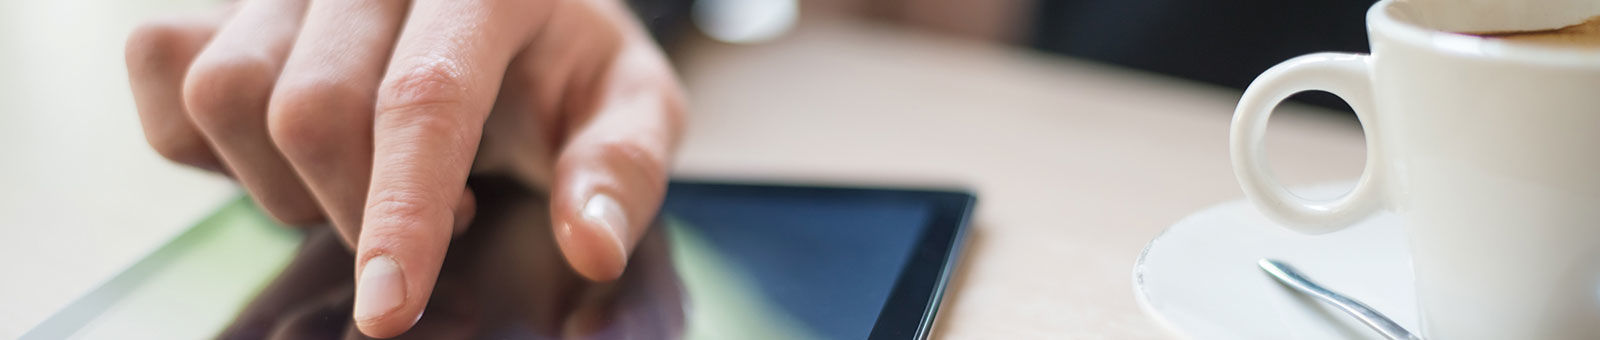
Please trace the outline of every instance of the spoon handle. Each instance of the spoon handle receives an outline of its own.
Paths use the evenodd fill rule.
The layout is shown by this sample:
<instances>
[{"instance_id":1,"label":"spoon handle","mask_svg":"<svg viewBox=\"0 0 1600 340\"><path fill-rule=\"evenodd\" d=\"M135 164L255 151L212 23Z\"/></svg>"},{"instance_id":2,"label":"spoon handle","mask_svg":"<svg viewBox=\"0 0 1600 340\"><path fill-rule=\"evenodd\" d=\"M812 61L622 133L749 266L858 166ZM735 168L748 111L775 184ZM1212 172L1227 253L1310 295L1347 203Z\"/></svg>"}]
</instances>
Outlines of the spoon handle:
<instances>
[{"instance_id":1,"label":"spoon handle","mask_svg":"<svg viewBox=\"0 0 1600 340\"><path fill-rule=\"evenodd\" d=\"M1302 275L1289 264L1276 260L1264 258L1258 261L1259 267L1283 284L1317 299L1335 306L1347 314L1356 318L1388 339L1393 340L1421 340L1422 338L1408 331L1390 319L1366 305L1320 286Z\"/></svg>"}]
</instances>

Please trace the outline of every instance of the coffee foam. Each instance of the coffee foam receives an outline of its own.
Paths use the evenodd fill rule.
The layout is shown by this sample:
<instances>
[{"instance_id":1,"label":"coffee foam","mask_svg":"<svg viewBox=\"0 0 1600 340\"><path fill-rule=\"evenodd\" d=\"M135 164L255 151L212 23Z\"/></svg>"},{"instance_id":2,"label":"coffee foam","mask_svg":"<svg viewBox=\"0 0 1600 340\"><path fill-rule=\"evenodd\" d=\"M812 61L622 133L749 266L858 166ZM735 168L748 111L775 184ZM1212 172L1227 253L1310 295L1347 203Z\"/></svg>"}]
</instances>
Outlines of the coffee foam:
<instances>
[{"instance_id":1,"label":"coffee foam","mask_svg":"<svg viewBox=\"0 0 1600 340\"><path fill-rule=\"evenodd\" d=\"M1600 48L1600 15L1589 19L1583 23L1554 30L1549 30L1529 32L1509 32L1479 33L1475 34L1486 38L1499 39L1516 42L1550 46L1596 48Z\"/></svg>"},{"instance_id":2,"label":"coffee foam","mask_svg":"<svg viewBox=\"0 0 1600 340\"><path fill-rule=\"evenodd\" d=\"M1590 0L1394 0L1395 4L1390 9L1398 11L1397 16L1405 18L1414 24L1435 30L1453 32L1524 32L1552 30L1583 23L1587 19L1600 15L1600 1Z\"/></svg>"}]
</instances>

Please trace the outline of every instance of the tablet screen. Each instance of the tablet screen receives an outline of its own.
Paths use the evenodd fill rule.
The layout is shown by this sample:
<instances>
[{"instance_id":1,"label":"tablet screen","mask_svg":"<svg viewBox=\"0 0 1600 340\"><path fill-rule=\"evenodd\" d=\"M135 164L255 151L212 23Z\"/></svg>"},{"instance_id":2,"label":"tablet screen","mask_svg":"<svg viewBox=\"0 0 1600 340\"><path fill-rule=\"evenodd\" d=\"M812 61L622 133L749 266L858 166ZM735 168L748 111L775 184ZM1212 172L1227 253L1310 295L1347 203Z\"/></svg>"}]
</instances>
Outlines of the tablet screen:
<instances>
[{"instance_id":1,"label":"tablet screen","mask_svg":"<svg viewBox=\"0 0 1600 340\"><path fill-rule=\"evenodd\" d=\"M749 327L744 335L763 337L788 335L800 338L864 339L870 334L914 247L929 225L934 206L924 199L878 195L803 195L751 188L743 190L691 185L674 186L664 209L675 250L673 254L693 308L688 312L689 338L712 335L727 324L715 321L741 315L756 319L733 323Z\"/></svg>"},{"instance_id":2,"label":"tablet screen","mask_svg":"<svg viewBox=\"0 0 1600 340\"><path fill-rule=\"evenodd\" d=\"M913 338L926 335L973 201L970 195L958 192L674 182L655 226L636 247L624 275L612 283L591 283L571 272L554 241L547 201L540 195L503 180L478 179L471 183L479 198L478 213L469 229L453 239L424 314L404 338L449 338L806 339ZM292 339L339 338L355 333L349 321L353 289L353 259L330 228L293 229L275 225L244 198L235 202L25 334L23 338L169 338Z\"/></svg>"}]
</instances>

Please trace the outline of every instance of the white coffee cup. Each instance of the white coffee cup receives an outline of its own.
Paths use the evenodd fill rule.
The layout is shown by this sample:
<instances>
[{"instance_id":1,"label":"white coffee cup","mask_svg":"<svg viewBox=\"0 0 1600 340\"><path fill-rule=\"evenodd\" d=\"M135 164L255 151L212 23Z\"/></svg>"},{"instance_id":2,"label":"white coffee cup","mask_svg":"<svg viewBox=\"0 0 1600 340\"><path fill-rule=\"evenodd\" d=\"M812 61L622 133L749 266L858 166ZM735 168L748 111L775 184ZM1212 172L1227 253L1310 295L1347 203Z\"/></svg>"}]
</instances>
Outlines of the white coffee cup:
<instances>
[{"instance_id":1,"label":"white coffee cup","mask_svg":"<svg viewBox=\"0 0 1600 340\"><path fill-rule=\"evenodd\" d=\"M1263 213L1291 229L1311 234L1336 231L1383 208L1403 217L1410 241L1423 334L1431 339L1600 339L1600 51L1529 45L1447 32L1445 28L1470 31L1487 13L1465 1L1383 0L1366 13L1373 54L1318 53L1294 58L1265 71L1246 91L1235 114L1231 134L1233 165L1244 192ZM1263 134L1273 107L1293 93L1319 89L1341 96L1355 111L1367 135L1367 163L1357 186L1346 195L1325 203L1293 196L1276 181L1264 161ZM1498 21L1549 21L1548 15L1573 15L1564 9L1498 12Z\"/></svg>"}]
</instances>

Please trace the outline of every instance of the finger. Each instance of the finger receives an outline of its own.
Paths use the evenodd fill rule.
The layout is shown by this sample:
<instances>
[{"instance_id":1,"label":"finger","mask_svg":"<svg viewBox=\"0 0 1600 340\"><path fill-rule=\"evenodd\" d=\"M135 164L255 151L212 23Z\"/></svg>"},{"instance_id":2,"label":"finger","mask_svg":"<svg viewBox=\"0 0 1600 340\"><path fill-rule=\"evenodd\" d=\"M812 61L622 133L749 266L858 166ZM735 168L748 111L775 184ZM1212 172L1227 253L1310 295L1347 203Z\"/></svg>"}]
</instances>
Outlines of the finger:
<instances>
[{"instance_id":1,"label":"finger","mask_svg":"<svg viewBox=\"0 0 1600 340\"><path fill-rule=\"evenodd\" d=\"M232 5L209 13L154 21L136 28L128 39L125 52L130 84L146 139L157 153L175 162L215 172L223 172L221 163L201 134L191 121L183 106L181 95L182 83L189 66L226 17L232 13Z\"/></svg>"},{"instance_id":2,"label":"finger","mask_svg":"<svg viewBox=\"0 0 1600 340\"><path fill-rule=\"evenodd\" d=\"M407 1L326 0L311 2L306 17L271 96L267 120L268 131L273 141L321 205L347 245L354 247L371 174L373 105L386 63L407 10Z\"/></svg>"},{"instance_id":3,"label":"finger","mask_svg":"<svg viewBox=\"0 0 1600 340\"><path fill-rule=\"evenodd\" d=\"M610 67L600 91L596 108L586 117L579 115L573 119L572 134L556 160L552 204L556 239L564 255L576 271L592 280L611 280L621 275L629 253L652 221L665 194L670 159L682 129L684 109L682 95L663 57L650 44L631 44L621 51Z\"/></svg>"},{"instance_id":4,"label":"finger","mask_svg":"<svg viewBox=\"0 0 1600 340\"><path fill-rule=\"evenodd\" d=\"M453 1L431 0L415 2L378 93L374 127L373 172L358 245L358 283L354 317L363 333L377 337L396 336L414 324L427 301L455 223L453 208L461 199L482 128L509 60L532 30L524 16L531 12L529 1L478 1L466 3Z\"/></svg>"},{"instance_id":5,"label":"finger","mask_svg":"<svg viewBox=\"0 0 1600 340\"><path fill-rule=\"evenodd\" d=\"M183 92L185 106L196 125L239 181L259 204L274 217L286 223L300 225L318 221L322 215L304 186L268 138L265 115L269 96L304 11L305 0L256 0L242 3L236 15L219 30L211 42L196 58L186 76Z\"/></svg>"}]
</instances>

